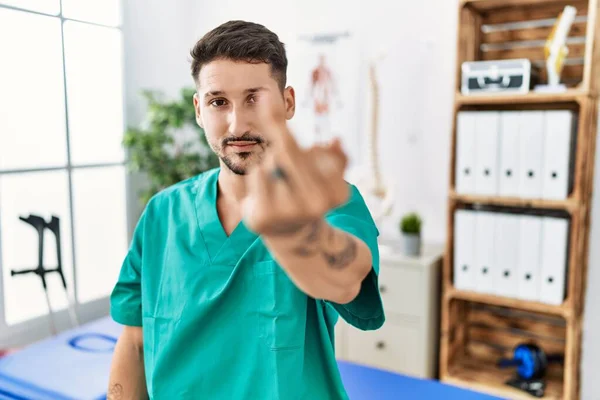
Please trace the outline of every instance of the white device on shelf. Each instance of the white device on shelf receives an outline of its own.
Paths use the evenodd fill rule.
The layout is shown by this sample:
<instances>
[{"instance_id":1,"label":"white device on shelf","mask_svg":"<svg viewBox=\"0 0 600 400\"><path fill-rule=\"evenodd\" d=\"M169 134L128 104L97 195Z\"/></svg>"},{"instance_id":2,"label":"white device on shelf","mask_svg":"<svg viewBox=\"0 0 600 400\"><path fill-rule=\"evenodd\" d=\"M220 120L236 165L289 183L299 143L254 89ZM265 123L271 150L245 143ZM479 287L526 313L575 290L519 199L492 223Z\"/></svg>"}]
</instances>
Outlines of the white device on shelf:
<instances>
[{"instance_id":1,"label":"white device on shelf","mask_svg":"<svg viewBox=\"0 0 600 400\"><path fill-rule=\"evenodd\" d=\"M531 61L527 59L512 59L508 60L472 61L463 63L461 67L461 91L463 95L493 94L504 93L522 94L528 93L535 82L538 76L537 70L533 67Z\"/></svg>"}]
</instances>

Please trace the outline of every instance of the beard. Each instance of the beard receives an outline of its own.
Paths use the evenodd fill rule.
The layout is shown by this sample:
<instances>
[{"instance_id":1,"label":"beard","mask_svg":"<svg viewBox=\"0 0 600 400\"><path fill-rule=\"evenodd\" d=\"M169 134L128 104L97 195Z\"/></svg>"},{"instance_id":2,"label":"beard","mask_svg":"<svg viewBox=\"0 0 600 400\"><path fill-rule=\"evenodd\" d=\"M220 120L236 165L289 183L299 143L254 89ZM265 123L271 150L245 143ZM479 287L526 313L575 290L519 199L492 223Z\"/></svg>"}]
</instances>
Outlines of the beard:
<instances>
[{"instance_id":1,"label":"beard","mask_svg":"<svg viewBox=\"0 0 600 400\"><path fill-rule=\"evenodd\" d=\"M222 162L230 171L237 175L246 175L249 167L251 166L249 159L254 156L255 160L251 164L259 163L262 158L260 153L252 152L241 152L228 155L224 155L224 150L228 144L238 141L247 141L256 142L256 144L264 149L269 144L262 137L250 134L249 131L240 136L231 136L224 138L218 146L211 146Z\"/></svg>"},{"instance_id":2,"label":"beard","mask_svg":"<svg viewBox=\"0 0 600 400\"><path fill-rule=\"evenodd\" d=\"M233 161L231 156L220 156L221 160L226 167L236 175L246 175L247 171L247 165L241 165L237 164ZM247 160L251 156L252 152L242 152L235 155L243 160Z\"/></svg>"}]
</instances>

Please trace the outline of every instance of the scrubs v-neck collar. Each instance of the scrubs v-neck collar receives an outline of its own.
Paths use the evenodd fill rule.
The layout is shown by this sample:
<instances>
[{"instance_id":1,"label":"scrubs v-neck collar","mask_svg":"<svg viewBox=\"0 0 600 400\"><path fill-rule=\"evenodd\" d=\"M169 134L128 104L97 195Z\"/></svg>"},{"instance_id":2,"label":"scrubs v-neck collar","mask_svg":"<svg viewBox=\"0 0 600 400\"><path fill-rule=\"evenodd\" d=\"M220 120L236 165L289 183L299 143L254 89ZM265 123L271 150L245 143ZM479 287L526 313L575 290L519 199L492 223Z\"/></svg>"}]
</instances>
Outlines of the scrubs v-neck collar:
<instances>
[{"instance_id":1,"label":"scrubs v-neck collar","mask_svg":"<svg viewBox=\"0 0 600 400\"><path fill-rule=\"evenodd\" d=\"M198 224L212 264L225 265L235 265L258 236L249 230L241 220L229 237L227 235L220 220L217 207L218 189L218 180L220 168L208 173L205 182L199 182L199 187L196 198L196 204Z\"/></svg>"}]
</instances>

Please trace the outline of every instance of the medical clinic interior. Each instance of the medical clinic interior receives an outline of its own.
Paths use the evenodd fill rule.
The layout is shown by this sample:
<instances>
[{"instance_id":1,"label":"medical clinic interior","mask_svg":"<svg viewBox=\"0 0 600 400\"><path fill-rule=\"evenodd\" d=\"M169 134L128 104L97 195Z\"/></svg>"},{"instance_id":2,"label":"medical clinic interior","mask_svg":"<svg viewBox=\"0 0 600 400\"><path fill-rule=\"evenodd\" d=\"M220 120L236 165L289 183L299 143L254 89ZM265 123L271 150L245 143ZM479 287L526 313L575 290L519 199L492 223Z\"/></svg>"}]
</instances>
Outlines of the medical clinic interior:
<instances>
[{"instance_id":1,"label":"medical clinic interior","mask_svg":"<svg viewBox=\"0 0 600 400\"><path fill-rule=\"evenodd\" d=\"M600 400L600 140L600 0L260 0L249 2L238 0L0 0L0 400L166 399L459 400ZM293 250L308 222L284 233L283 214L296 221L334 187L349 188L352 198L331 203L316 216L306 239L317 245ZM312 155L336 153L345 163L328 176ZM285 112L285 117L263 129L265 103ZM351 278L355 292L349 297L322 289ZM336 234L349 244L344 253L326 253ZM200 256L213 261L236 254L232 264L214 265ZM260 207L263 226L248 204ZM236 169L255 161L258 169Z\"/></svg>"}]
</instances>

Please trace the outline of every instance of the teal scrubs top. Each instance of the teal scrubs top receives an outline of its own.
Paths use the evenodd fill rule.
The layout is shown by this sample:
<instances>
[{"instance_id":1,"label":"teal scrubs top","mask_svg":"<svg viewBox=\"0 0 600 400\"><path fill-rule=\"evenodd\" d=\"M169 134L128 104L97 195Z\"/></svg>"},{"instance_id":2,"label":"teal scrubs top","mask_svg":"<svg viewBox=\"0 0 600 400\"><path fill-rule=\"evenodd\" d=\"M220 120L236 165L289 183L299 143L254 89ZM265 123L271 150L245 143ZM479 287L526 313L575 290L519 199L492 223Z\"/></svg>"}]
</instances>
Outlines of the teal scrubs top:
<instances>
[{"instance_id":1,"label":"teal scrubs top","mask_svg":"<svg viewBox=\"0 0 600 400\"><path fill-rule=\"evenodd\" d=\"M325 218L332 224L362 239L372 251L373 269L363 282L360 293L351 303L342 305L310 297L297 288L275 261L261 239L241 222L228 237L217 214L218 177L220 169L213 169L175 185L155 195L147 205L140 218L111 297L111 316L119 324L143 327L145 373L149 396L153 399L216 399L220 400L255 399L267 400L276 399L347 399L335 359L334 328L339 316L360 330L373 330L381 327L385 319L378 287L379 256L377 242L378 231L358 190L351 185L351 197L347 203L331 211Z\"/></svg>"}]
</instances>

